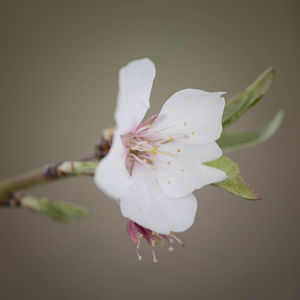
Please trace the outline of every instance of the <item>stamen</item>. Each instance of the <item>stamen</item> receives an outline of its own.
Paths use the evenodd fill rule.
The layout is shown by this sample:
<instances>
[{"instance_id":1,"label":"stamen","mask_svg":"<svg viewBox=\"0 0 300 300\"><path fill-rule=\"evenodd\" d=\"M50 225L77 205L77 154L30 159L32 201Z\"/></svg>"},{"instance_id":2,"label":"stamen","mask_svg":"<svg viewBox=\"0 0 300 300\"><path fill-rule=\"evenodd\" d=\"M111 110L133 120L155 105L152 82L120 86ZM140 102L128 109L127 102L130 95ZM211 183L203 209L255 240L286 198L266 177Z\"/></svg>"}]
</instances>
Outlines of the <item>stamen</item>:
<instances>
[{"instance_id":1,"label":"stamen","mask_svg":"<svg viewBox=\"0 0 300 300\"><path fill-rule=\"evenodd\" d=\"M196 133L192 132L190 133L193 135Z\"/></svg>"},{"instance_id":2,"label":"stamen","mask_svg":"<svg viewBox=\"0 0 300 300\"><path fill-rule=\"evenodd\" d=\"M138 156L132 153L130 153L131 156L139 162L143 164L145 164L145 160L144 162L145 159L141 160ZM146 160L147 162L147 159Z\"/></svg>"},{"instance_id":3,"label":"stamen","mask_svg":"<svg viewBox=\"0 0 300 300\"><path fill-rule=\"evenodd\" d=\"M187 122L184 122L184 126L188 125L187 124Z\"/></svg>"},{"instance_id":4,"label":"stamen","mask_svg":"<svg viewBox=\"0 0 300 300\"><path fill-rule=\"evenodd\" d=\"M169 136L169 140L172 141L175 139L171 136L170 138Z\"/></svg>"},{"instance_id":5,"label":"stamen","mask_svg":"<svg viewBox=\"0 0 300 300\"><path fill-rule=\"evenodd\" d=\"M155 146L152 147L156 150L158 150L158 146L153 145Z\"/></svg>"},{"instance_id":6,"label":"stamen","mask_svg":"<svg viewBox=\"0 0 300 300\"><path fill-rule=\"evenodd\" d=\"M176 155L172 153L159 150L156 152L163 154L171 156L177 158L177 155ZM179 150L178 152L180 152Z\"/></svg>"},{"instance_id":7,"label":"stamen","mask_svg":"<svg viewBox=\"0 0 300 300\"><path fill-rule=\"evenodd\" d=\"M185 170L183 169L179 170L182 172L185 172Z\"/></svg>"},{"instance_id":8,"label":"stamen","mask_svg":"<svg viewBox=\"0 0 300 300\"><path fill-rule=\"evenodd\" d=\"M168 235L161 234L160 236L164 238L167 242L169 245L168 250L170 251L174 251L174 249L171 245L171 243L174 241L167 236Z\"/></svg>"},{"instance_id":9,"label":"stamen","mask_svg":"<svg viewBox=\"0 0 300 300\"><path fill-rule=\"evenodd\" d=\"M152 245L153 245L153 239L149 236L150 232L151 231L142 227L139 227L143 230L144 234L144 237L147 242L150 249L152 253L153 258L153 262L155 263L159 262L158 261L156 257L154 249ZM155 242L154 240L154 244L155 246Z\"/></svg>"},{"instance_id":10,"label":"stamen","mask_svg":"<svg viewBox=\"0 0 300 300\"><path fill-rule=\"evenodd\" d=\"M186 134L185 137L188 138L190 136Z\"/></svg>"},{"instance_id":11,"label":"stamen","mask_svg":"<svg viewBox=\"0 0 300 300\"><path fill-rule=\"evenodd\" d=\"M151 124L152 125L147 125L142 127L138 129L138 132L142 131L146 129L148 129L153 125Z\"/></svg>"},{"instance_id":12,"label":"stamen","mask_svg":"<svg viewBox=\"0 0 300 300\"><path fill-rule=\"evenodd\" d=\"M168 184L171 184L171 181L168 181Z\"/></svg>"},{"instance_id":13,"label":"stamen","mask_svg":"<svg viewBox=\"0 0 300 300\"><path fill-rule=\"evenodd\" d=\"M181 149L177 149L177 152L181 152Z\"/></svg>"},{"instance_id":14,"label":"stamen","mask_svg":"<svg viewBox=\"0 0 300 300\"><path fill-rule=\"evenodd\" d=\"M139 252L139 248L137 246L136 248L136 253L139 261L142 260L142 257Z\"/></svg>"},{"instance_id":15,"label":"stamen","mask_svg":"<svg viewBox=\"0 0 300 300\"><path fill-rule=\"evenodd\" d=\"M150 246L153 258L153 262L156 263L158 263L158 260L157 260L155 252L152 246Z\"/></svg>"},{"instance_id":16,"label":"stamen","mask_svg":"<svg viewBox=\"0 0 300 300\"><path fill-rule=\"evenodd\" d=\"M171 165L171 162L169 161L166 163L169 165Z\"/></svg>"},{"instance_id":17,"label":"stamen","mask_svg":"<svg viewBox=\"0 0 300 300\"><path fill-rule=\"evenodd\" d=\"M183 247L186 245L173 233L170 233L170 237L171 235L176 241L178 243Z\"/></svg>"}]
</instances>

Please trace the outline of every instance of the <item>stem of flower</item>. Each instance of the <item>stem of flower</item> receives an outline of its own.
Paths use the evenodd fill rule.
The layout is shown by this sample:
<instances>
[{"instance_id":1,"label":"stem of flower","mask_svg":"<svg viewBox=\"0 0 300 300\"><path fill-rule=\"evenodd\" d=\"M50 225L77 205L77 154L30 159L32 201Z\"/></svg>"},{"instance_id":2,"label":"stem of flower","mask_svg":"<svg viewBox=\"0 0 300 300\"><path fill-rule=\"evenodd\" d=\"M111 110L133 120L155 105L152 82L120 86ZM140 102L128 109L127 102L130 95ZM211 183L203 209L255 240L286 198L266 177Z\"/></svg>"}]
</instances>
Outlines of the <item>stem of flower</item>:
<instances>
[{"instance_id":1,"label":"stem of flower","mask_svg":"<svg viewBox=\"0 0 300 300\"><path fill-rule=\"evenodd\" d=\"M52 182L56 180L68 177L85 175L89 176L93 176L96 168L99 162L109 151L112 141L114 131L114 127L103 130L99 140L95 148L95 153L87 157L79 159L78 161L68 161L60 163L46 165L45 167L38 169L13 177L0 181L0 206L10 206L9 204L19 203L21 201L16 201L15 193L28 188Z\"/></svg>"},{"instance_id":2,"label":"stem of flower","mask_svg":"<svg viewBox=\"0 0 300 300\"><path fill-rule=\"evenodd\" d=\"M68 177L77 176L93 176L97 165L98 165L98 160L91 161L67 161L62 163L46 165L44 168L37 169L23 174L0 181L0 203L7 201L7 199L12 197L17 192L35 186L52 182L56 180Z\"/></svg>"}]
</instances>

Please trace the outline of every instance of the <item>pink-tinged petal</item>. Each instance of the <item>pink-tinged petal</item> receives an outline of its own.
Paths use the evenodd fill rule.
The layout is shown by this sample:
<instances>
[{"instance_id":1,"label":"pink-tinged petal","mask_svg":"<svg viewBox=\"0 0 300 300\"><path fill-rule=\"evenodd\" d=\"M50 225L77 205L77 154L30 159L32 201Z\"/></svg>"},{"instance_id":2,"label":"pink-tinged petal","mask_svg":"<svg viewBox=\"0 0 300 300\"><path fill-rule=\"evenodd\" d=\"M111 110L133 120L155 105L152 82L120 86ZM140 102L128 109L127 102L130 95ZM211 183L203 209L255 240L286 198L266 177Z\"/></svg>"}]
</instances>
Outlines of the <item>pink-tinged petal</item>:
<instances>
[{"instance_id":1,"label":"pink-tinged petal","mask_svg":"<svg viewBox=\"0 0 300 300\"><path fill-rule=\"evenodd\" d=\"M132 182L128 188L128 189L121 197L121 201L120 205L123 216L132 220L142 226L158 233L164 234L168 234L172 231L177 232L185 231L187 229L193 224L197 207L197 202L193 194L190 194L180 198L170 198L163 192L154 174L153 170L136 163L134 166L132 176Z\"/></svg>"},{"instance_id":2,"label":"pink-tinged petal","mask_svg":"<svg viewBox=\"0 0 300 300\"><path fill-rule=\"evenodd\" d=\"M133 243L136 247L139 247L140 241L139 233L136 225L132 220L128 220L127 223L127 231L130 238Z\"/></svg>"},{"instance_id":3,"label":"pink-tinged petal","mask_svg":"<svg viewBox=\"0 0 300 300\"><path fill-rule=\"evenodd\" d=\"M168 99L163 106L160 113L157 118L152 127L152 130L162 130L164 134L174 138L181 137L186 143L199 144L209 143L210 142L215 141L220 137L222 130L222 118L225 102L224 98L222 96L223 92L219 92L211 93L195 89L186 89L177 92Z\"/></svg>"},{"instance_id":4,"label":"pink-tinged petal","mask_svg":"<svg viewBox=\"0 0 300 300\"><path fill-rule=\"evenodd\" d=\"M218 159L223 154L217 143L213 142L201 145L191 145L173 141L160 146L159 150L165 153L175 154L174 156L160 155L155 161L155 172L159 183L163 191L170 197L182 197L191 193L196 189L198 189L206 185L222 181L226 179L226 173L218 169L207 166L201 163Z\"/></svg>"},{"instance_id":5,"label":"pink-tinged petal","mask_svg":"<svg viewBox=\"0 0 300 300\"><path fill-rule=\"evenodd\" d=\"M119 77L119 90L117 103L117 107L115 113L115 120L120 133L123 134L135 130L144 117L145 114L149 107L149 100L153 82L155 75L155 66L150 60L145 58L145 59L136 60L131 62L120 70Z\"/></svg>"},{"instance_id":6,"label":"pink-tinged petal","mask_svg":"<svg viewBox=\"0 0 300 300\"><path fill-rule=\"evenodd\" d=\"M121 138L118 132L115 132L113 139L113 143L109 152L104 159L101 160L96 170L95 177L94 179L96 184L101 190L114 199L120 199L120 197L127 189L129 185L130 177L129 173L126 167L126 159L128 151L123 145Z\"/></svg>"}]
</instances>

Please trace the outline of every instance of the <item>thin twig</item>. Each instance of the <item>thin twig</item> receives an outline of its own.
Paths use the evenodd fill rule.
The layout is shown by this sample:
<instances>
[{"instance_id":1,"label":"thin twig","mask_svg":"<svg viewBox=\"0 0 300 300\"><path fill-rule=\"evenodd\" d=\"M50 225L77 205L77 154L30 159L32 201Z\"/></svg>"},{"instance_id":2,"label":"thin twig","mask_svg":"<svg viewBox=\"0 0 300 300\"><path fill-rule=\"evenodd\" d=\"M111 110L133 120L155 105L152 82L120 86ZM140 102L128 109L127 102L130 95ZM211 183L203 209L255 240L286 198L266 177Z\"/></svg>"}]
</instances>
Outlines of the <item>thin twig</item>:
<instances>
[{"instance_id":1,"label":"thin twig","mask_svg":"<svg viewBox=\"0 0 300 300\"><path fill-rule=\"evenodd\" d=\"M49 164L42 168L27 172L23 174L0 181L0 207L10 203L16 199L15 193L31 187L48 183L60 179L68 177L85 175L93 177L95 169L99 162L108 152L112 143L114 128L108 128L103 131L95 148L95 153L89 156L82 158L77 161L66 161L61 163Z\"/></svg>"},{"instance_id":2,"label":"thin twig","mask_svg":"<svg viewBox=\"0 0 300 300\"><path fill-rule=\"evenodd\" d=\"M11 198L17 192L28 188L47 183L60 179L67 177L87 175L88 176L92 176L98 163L97 159L92 161L69 161L61 163L55 164L51 164L47 165L43 168L38 169L13 177L0 181L0 202L5 202L7 198Z\"/></svg>"}]
</instances>

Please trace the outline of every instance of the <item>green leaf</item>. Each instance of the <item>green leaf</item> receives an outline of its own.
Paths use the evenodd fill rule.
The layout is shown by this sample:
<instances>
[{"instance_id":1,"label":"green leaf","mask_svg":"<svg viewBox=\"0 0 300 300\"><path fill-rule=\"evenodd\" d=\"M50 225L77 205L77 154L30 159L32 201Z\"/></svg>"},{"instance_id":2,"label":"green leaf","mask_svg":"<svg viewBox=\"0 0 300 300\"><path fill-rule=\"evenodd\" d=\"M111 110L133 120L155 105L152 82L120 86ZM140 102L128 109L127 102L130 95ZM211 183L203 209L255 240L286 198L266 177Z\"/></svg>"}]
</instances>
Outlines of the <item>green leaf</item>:
<instances>
[{"instance_id":1,"label":"green leaf","mask_svg":"<svg viewBox=\"0 0 300 300\"><path fill-rule=\"evenodd\" d=\"M269 88L274 78L275 73L273 68L268 68L265 72L260 75L246 90L239 95L228 101L225 106L222 122L224 128L231 124L235 121L250 108L259 102L262 98Z\"/></svg>"},{"instance_id":2,"label":"green leaf","mask_svg":"<svg viewBox=\"0 0 300 300\"><path fill-rule=\"evenodd\" d=\"M43 198L40 198L32 196L23 196L21 200L21 205L25 208L40 214L46 215L53 220L59 222L63 222L63 223L75 221L79 220L90 215L88 211L84 208L70 203L54 201Z\"/></svg>"},{"instance_id":3,"label":"green leaf","mask_svg":"<svg viewBox=\"0 0 300 300\"><path fill-rule=\"evenodd\" d=\"M272 136L273 136L280 126L282 122L284 115L284 111L279 111L271 121L267 125L260 129L254 131L246 132L229 132L223 131L221 137L217 142L224 152L226 153L242 149L261 144L268 140Z\"/></svg>"},{"instance_id":4,"label":"green leaf","mask_svg":"<svg viewBox=\"0 0 300 300\"><path fill-rule=\"evenodd\" d=\"M253 190L244 180L241 175L240 170L237 164L229 158L225 156L223 156L217 160L205 163L206 165L223 170L227 175L227 180L213 184L223 188L232 193L248 200L259 200L261 199L260 195Z\"/></svg>"}]
</instances>

